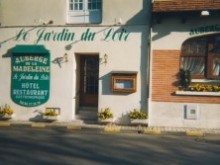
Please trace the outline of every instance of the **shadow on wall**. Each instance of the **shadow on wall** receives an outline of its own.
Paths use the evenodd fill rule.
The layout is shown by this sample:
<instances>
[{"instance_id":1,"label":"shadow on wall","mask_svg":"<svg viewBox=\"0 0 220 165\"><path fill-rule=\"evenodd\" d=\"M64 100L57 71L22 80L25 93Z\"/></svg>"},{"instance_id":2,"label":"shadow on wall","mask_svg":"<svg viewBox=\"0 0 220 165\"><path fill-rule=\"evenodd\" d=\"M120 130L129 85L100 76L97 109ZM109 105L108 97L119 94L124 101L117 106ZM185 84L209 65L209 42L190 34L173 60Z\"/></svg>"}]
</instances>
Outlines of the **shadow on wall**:
<instances>
[{"instance_id":1,"label":"shadow on wall","mask_svg":"<svg viewBox=\"0 0 220 165\"><path fill-rule=\"evenodd\" d=\"M142 31L138 31L136 30L132 32L141 33L141 52L140 57L140 73L137 73L141 75L140 78L140 93L141 97L140 101L141 109L147 109L148 105L147 106L148 102L147 101L149 97L149 89L150 61L150 42L149 44L150 39L150 35L151 17L152 17L151 13L152 5L152 1L150 0L143 0L142 7L143 7L141 11L138 13L131 19L126 23L130 24L134 24L135 19L140 21L136 22L137 24L146 26L146 33ZM144 19L146 19L147 20L143 22L143 16L144 14Z\"/></svg>"},{"instance_id":2,"label":"shadow on wall","mask_svg":"<svg viewBox=\"0 0 220 165\"><path fill-rule=\"evenodd\" d=\"M155 20L152 21L152 29L153 33L152 37L152 41L155 41L166 36L170 35L172 31L173 32L184 32L186 28L187 25L185 23L181 23L181 19L179 17L179 19L174 17L173 15L173 18L175 18L175 21L171 23L172 22L166 22L168 21L164 19L160 22L159 23ZM158 19L156 18L152 17L154 18L152 19ZM175 23L175 27L174 25ZM165 27L167 28L164 28Z\"/></svg>"},{"instance_id":3,"label":"shadow on wall","mask_svg":"<svg viewBox=\"0 0 220 165\"><path fill-rule=\"evenodd\" d=\"M128 119L130 119L128 113L124 114L123 112L120 117L119 116L115 122L117 123L121 123L119 124L123 123L125 125L130 124L130 120Z\"/></svg>"},{"instance_id":4,"label":"shadow on wall","mask_svg":"<svg viewBox=\"0 0 220 165\"><path fill-rule=\"evenodd\" d=\"M152 20L152 30L153 34L152 37L152 41L155 41L169 35L174 32L185 32L190 34L190 31L194 28L200 26L202 22L205 25L209 25L216 24L212 22L215 19L219 19L219 15L217 11L212 11L212 16L210 17L201 17L200 15L200 11L184 11L186 12L182 12L162 13L153 13Z\"/></svg>"},{"instance_id":5,"label":"shadow on wall","mask_svg":"<svg viewBox=\"0 0 220 165\"><path fill-rule=\"evenodd\" d=\"M129 20L126 23L126 25L134 25L146 27L146 31L143 31L143 28L137 29L139 28L129 28L129 33L140 33L141 35L141 45L140 50L141 48L140 59L140 67L139 71L140 77L140 82L137 83L140 84L140 101L141 109L147 109L147 99L149 96L149 73L150 63L149 65L150 60L149 56L150 52L149 35L150 34L151 12L151 0L143 0L142 6L142 10L141 10ZM111 87L112 89L111 78L111 72L109 72L109 73L99 78L102 80L102 95L125 95L125 96L130 94L132 93L118 93L112 92ZM120 119L122 121L127 121L127 115L123 115ZM127 28L122 26L118 29L118 31L122 31L122 30ZM142 22L144 18L146 21Z\"/></svg>"},{"instance_id":6,"label":"shadow on wall","mask_svg":"<svg viewBox=\"0 0 220 165\"><path fill-rule=\"evenodd\" d=\"M33 117L29 119L30 121L35 122L42 122L43 118L42 119L43 113L41 110L36 110L33 112L37 114Z\"/></svg>"},{"instance_id":7,"label":"shadow on wall","mask_svg":"<svg viewBox=\"0 0 220 165\"><path fill-rule=\"evenodd\" d=\"M99 80L101 80L102 84L102 95L123 95L125 96L131 94L133 93L127 93L119 92L121 93L116 93L112 91L112 82L111 78L112 72L108 72L110 73L103 75L105 76L100 77Z\"/></svg>"},{"instance_id":8,"label":"shadow on wall","mask_svg":"<svg viewBox=\"0 0 220 165\"><path fill-rule=\"evenodd\" d=\"M12 50L13 48L9 49L8 50L5 55L4 53L2 56L2 58L11 58L12 56Z\"/></svg>"},{"instance_id":9,"label":"shadow on wall","mask_svg":"<svg viewBox=\"0 0 220 165\"><path fill-rule=\"evenodd\" d=\"M111 90L111 73L109 73L99 78L100 81L101 79L102 85L102 95L113 95L112 91Z\"/></svg>"}]
</instances>

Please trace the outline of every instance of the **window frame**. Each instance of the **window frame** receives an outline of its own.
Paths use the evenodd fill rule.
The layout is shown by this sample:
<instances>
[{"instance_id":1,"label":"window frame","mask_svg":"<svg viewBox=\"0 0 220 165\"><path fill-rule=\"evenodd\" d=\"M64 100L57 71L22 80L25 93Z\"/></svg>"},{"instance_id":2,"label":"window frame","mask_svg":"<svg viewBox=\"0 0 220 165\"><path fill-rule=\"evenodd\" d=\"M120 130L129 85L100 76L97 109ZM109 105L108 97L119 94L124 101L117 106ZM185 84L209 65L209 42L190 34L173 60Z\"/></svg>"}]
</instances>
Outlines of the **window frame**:
<instances>
[{"instance_id":1,"label":"window frame","mask_svg":"<svg viewBox=\"0 0 220 165\"><path fill-rule=\"evenodd\" d=\"M86 24L101 23L102 21L102 8L103 0L67 0L67 23L70 24ZM92 7L94 3L95 8L90 8L89 6L91 5ZM82 8L81 8L79 4L82 4ZM75 10L75 3L77 7Z\"/></svg>"},{"instance_id":2,"label":"window frame","mask_svg":"<svg viewBox=\"0 0 220 165\"><path fill-rule=\"evenodd\" d=\"M116 72L112 72L111 79L112 79L111 86L112 92L125 93L132 93L136 92L137 88L137 72L126 72L114 71ZM126 84L129 83L129 84L127 87Z\"/></svg>"},{"instance_id":3,"label":"window frame","mask_svg":"<svg viewBox=\"0 0 220 165\"><path fill-rule=\"evenodd\" d=\"M208 65L207 70L207 78L210 79L219 79L220 81L220 73L219 76L214 75L213 72L213 62L215 58L219 58L220 60L220 54L210 53L207 55L209 56L207 60Z\"/></svg>"},{"instance_id":4,"label":"window frame","mask_svg":"<svg viewBox=\"0 0 220 165\"><path fill-rule=\"evenodd\" d=\"M215 79L220 80L220 74L219 76L215 76L213 72L213 62L215 58L219 58L220 60L220 53L214 53L210 52L212 48L213 49L215 42L216 44L215 39L218 37L220 37L220 34L211 34L213 35L208 35L191 38L186 40L182 45L181 49L180 68L183 68L182 63L184 58L192 58L194 57L199 58L203 58L204 60L204 71L203 75L192 75L192 78L195 79ZM203 54L195 53L195 54L183 52L185 51L190 52L190 50L188 50L184 47L186 46L191 47L193 50L193 45L190 45L190 44L200 40L204 40L206 42L204 46L205 46ZM199 49L199 43L197 46L197 49ZM189 42L189 44L187 43ZM195 47L194 48L195 50ZM220 47L219 48L220 50Z\"/></svg>"},{"instance_id":5,"label":"window frame","mask_svg":"<svg viewBox=\"0 0 220 165\"><path fill-rule=\"evenodd\" d=\"M68 5L69 3L68 7L69 6L68 10L71 11L80 11L84 10L84 4L83 0L68 0ZM80 3L82 5L82 9L80 9ZM72 8L71 10L71 6L72 4Z\"/></svg>"},{"instance_id":6,"label":"window frame","mask_svg":"<svg viewBox=\"0 0 220 165\"><path fill-rule=\"evenodd\" d=\"M87 10L90 11L96 11L96 10L100 11L102 8L102 0L84 0L87 1ZM91 8L90 10L89 4L91 4L93 6L94 3L96 7L97 8L93 9ZM98 3L100 3L100 8L97 6L99 6ZM94 2L89 2L91 1L96 1Z\"/></svg>"}]
</instances>

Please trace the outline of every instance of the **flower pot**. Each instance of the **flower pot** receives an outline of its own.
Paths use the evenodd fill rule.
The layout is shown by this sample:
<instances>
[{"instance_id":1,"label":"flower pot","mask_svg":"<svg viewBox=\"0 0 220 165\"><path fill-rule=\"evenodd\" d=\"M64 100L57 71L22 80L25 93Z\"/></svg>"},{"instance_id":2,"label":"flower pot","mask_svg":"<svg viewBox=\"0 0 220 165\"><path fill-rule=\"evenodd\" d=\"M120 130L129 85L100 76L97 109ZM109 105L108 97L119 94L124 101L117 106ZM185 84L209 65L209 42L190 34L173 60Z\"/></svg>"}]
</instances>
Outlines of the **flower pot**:
<instances>
[{"instance_id":1,"label":"flower pot","mask_svg":"<svg viewBox=\"0 0 220 165\"><path fill-rule=\"evenodd\" d=\"M130 121L132 125L147 125L148 123L148 119L131 119Z\"/></svg>"},{"instance_id":2,"label":"flower pot","mask_svg":"<svg viewBox=\"0 0 220 165\"><path fill-rule=\"evenodd\" d=\"M98 122L104 124L113 123L114 121L114 119L112 118L104 119L98 118Z\"/></svg>"},{"instance_id":3,"label":"flower pot","mask_svg":"<svg viewBox=\"0 0 220 165\"><path fill-rule=\"evenodd\" d=\"M13 118L14 116L14 114L1 114L0 117L1 120L8 120Z\"/></svg>"},{"instance_id":4,"label":"flower pot","mask_svg":"<svg viewBox=\"0 0 220 165\"><path fill-rule=\"evenodd\" d=\"M43 115L43 119L49 121L54 121L58 120L59 116L53 116Z\"/></svg>"}]
</instances>

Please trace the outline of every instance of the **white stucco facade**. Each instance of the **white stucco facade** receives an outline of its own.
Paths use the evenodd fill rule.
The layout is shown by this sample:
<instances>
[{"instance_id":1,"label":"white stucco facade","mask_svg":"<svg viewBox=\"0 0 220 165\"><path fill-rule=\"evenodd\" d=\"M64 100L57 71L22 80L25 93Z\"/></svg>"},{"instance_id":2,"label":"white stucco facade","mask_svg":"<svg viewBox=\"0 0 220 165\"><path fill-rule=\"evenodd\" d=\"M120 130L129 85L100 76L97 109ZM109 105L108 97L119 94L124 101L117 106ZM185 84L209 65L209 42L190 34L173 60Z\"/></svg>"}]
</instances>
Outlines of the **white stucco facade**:
<instances>
[{"instance_id":1,"label":"white stucco facade","mask_svg":"<svg viewBox=\"0 0 220 165\"><path fill-rule=\"evenodd\" d=\"M79 107L79 56L95 54L99 56L99 70L98 93L98 110L106 107L110 107L118 123L128 123L127 113L135 108L140 108L147 112L148 101L147 100L148 87L149 51L148 46L150 14L151 1L141 0L136 1L132 0L103 0L102 9L102 22L99 24L66 24L67 10L67 1L59 0L55 0L45 1L41 0L37 1L23 0L16 1L10 0L2 0L0 3L0 20L1 24L0 29L0 64L0 92L1 90L0 101L1 105L8 104L13 108L15 115L14 120L33 120L48 107L59 107L61 110L59 121L70 121L75 120L76 111ZM11 49L17 45L43 45L50 53L50 96L48 101L40 106L30 107L21 106L12 101L11 96L11 76L12 72L11 59L8 55ZM115 93L111 91L111 71L130 71L137 72L137 88L136 92L127 94L121 93ZM67 59L60 62L60 67L56 60L63 57L66 53ZM52 20L53 24L49 24L43 25L42 22L48 22ZM107 62L104 62L104 55L107 55ZM116 24L118 20L120 20L120 24ZM69 35L72 37L63 37Z\"/></svg>"}]
</instances>

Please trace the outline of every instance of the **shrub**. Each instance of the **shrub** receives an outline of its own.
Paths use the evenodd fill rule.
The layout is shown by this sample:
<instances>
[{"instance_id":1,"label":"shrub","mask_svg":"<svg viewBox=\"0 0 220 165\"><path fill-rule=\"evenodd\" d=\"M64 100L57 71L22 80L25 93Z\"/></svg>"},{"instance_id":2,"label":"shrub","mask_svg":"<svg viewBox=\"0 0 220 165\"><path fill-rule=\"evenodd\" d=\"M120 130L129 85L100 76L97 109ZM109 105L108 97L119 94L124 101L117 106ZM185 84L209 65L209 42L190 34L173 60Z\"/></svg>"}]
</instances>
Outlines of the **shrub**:
<instances>
[{"instance_id":1,"label":"shrub","mask_svg":"<svg viewBox=\"0 0 220 165\"><path fill-rule=\"evenodd\" d=\"M131 119L147 119L148 118L148 114L146 112L140 111L136 109L135 109L129 113L130 120Z\"/></svg>"},{"instance_id":2,"label":"shrub","mask_svg":"<svg viewBox=\"0 0 220 165\"><path fill-rule=\"evenodd\" d=\"M105 120L106 119L113 118L113 114L110 109L111 108L106 108L104 109L105 110L101 109L101 112L98 113L98 117L101 119Z\"/></svg>"},{"instance_id":3,"label":"shrub","mask_svg":"<svg viewBox=\"0 0 220 165\"><path fill-rule=\"evenodd\" d=\"M180 69L179 76L180 80L179 81L180 86L184 89L187 89L189 86L191 82L191 72L188 70Z\"/></svg>"},{"instance_id":4,"label":"shrub","mask_svg":"<svg viewBox=\"0 0 220 165\"><path fill-rule=\"evenodd\" d=\"M0 107L0 115L12 115L13 114L13 110L9 105L5 104L1 109Z\"/></svg>"}]
</instances>

